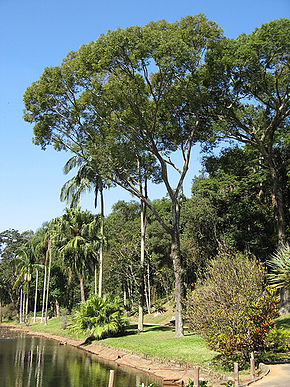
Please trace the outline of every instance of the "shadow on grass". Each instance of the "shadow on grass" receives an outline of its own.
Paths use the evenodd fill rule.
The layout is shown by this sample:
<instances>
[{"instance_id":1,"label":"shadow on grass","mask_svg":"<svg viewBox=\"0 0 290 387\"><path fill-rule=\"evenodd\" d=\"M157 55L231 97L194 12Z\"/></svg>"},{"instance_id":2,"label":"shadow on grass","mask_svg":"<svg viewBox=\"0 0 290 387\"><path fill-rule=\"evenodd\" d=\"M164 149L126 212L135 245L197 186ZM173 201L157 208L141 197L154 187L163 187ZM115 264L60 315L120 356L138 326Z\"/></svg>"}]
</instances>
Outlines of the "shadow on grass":
<instances>
[{"instance_id":1,"label":"shadow on grass","mask_svg":"<svg viewBox=\"0 0 290 387\"><path fill-rule=\"evenodd\" d=\"M290 316L289 318L287 314L287 317L281 317L275 321L277 329L283 328L286 329L290 329Z\"/></svg>"}]
</instances>

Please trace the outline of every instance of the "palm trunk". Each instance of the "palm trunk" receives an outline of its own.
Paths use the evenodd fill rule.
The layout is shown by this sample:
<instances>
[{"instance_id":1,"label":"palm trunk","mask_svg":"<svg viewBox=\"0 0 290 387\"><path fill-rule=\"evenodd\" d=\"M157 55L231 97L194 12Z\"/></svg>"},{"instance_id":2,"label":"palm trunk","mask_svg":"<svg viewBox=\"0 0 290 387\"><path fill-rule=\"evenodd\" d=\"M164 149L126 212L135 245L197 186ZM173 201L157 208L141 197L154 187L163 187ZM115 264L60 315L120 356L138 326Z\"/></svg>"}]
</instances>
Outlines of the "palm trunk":
<instances>
[{"instance_id":1,"label":"palm trunk","mask_svg":"<svg viewBox=\"0 0 290 387\"><path fill-rule=\"evenodd\" d=\"M34 310L34 324L36 321L36 313L37 303L37 299L38 283L38 270L36 267L35 271L36 269L36 279L35 294Z\"/></svg>"},{"instance_id":2,"label":"palm trunk","mask_svg":"<svg viewBox=\"0 0 290 387\"><path fill-rule=\"evenodd\" d=\"M26 299L25 316L25 323L28 324L28 317L29 301L29 294L30 284L29 286L30 281L29 276L31 274L27 274L27 292Z\"/></svg>"},{"instance_id":3,"label":"palm trunk","mask_svg":"<svg viewBox=\"0 0 290 387\"><path fill-rule=\"evenodd\" d=\"M19 316L19 321L21 325L22 322L22 295L23 291L21 286L20 295L20 308L19 313L20 311Z\"/></svg>"},{"instance_id":4,"label":"palm trunk","mask_svg":"<svg viewBox=\"0 0 290 387\"><path fill-rule=\"evenodd\" d=\"M25 321L25 305L26 295L23 290L22 297L22 317L24 323Z\"/></svg>"},{"instance_id":5,"label":"palm trunk","mask_svg":"<svg viewBox=\"0 0 290 387\"><path fill-rule=\"evenodd\" d=\"M52 259L51 254L51 241L50 239L48 244L49 258L49 265L47 277L47 287L46 292L45 309L45 321L44 325L47 325L47 319L48 307L49 289L50 281L51 263Z\"/></svg>"},{"instance_id":6,"label":"palm trunk","mask_svg":"<svg viewBox=\"0 0 290 387\"><path fill-rule=\"evenodd\" d=\"M97 266L95 263L94 268L94 293L96 296L98 292L97 289Z\"/></svg>"},{"instance_id":7,"label":"palm trunk","mask_svg":"<svg viewBox=\"0 0 290 387\"><path fill-rule=\"evenodd\" d=\"M104 232L104 207L103 190L101 186L100 192L101 210L101 222L100 229L101 239L99 257L99 285L98 296L100 297L102 296L102 292L103 272L103 252Z\"/></svg>"},{"instance_id":8,"label":"palm trunk","mask_svg":"<svg viewBox=\"0 0 290 387\"><path fill-rule=\"evenodd\" d=\"M79 274L80 289L81 295L81 302L85 302L85 298L84 285L84 278L82 274Z\"/></svg>"},{"instance_id":9,"label":"palm trunk","mask_svg":"<svg viewBox=\"0 0 290 387\"><path fill-rule=\"evenodd\" d=\"M47 278L47 267L48 255L49 251L47 248L45 259L44 273L43 288L42 305L41 319L41 323L43 323L43 322L45 307L46 284Z\"/></svg>"}]
</instances>

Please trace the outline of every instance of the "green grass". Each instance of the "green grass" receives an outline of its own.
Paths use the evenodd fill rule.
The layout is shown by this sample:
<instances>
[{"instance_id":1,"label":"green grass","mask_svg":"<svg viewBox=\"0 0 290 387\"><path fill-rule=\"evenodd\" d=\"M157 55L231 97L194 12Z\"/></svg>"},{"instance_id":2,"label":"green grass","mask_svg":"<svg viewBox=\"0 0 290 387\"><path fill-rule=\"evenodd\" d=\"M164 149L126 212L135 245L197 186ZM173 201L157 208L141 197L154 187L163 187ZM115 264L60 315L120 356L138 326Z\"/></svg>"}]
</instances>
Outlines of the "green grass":
<instances>
[{"instance_id":1,"label":"green grass","mask_svg":"<svg viewBox=\"0 0 290 387\"><path fill-rule=\"evenodd\" d=\"M85 339L87 335L80 335L67 328L68 329L63 329L61 326L61 322L59 318L51 318L53 319L49 319L46 326L42 323L37 323L29 325L29 329L40 332L45 332L56 335L68 337L74 339ZM25 327L25 325L21 323L21 326Z\"/></svg>"},{"instance_id":2,"label":"green grass","mask_svg":"<svg viewBox=\"0 0 290 387\"><path fill-rule=\"evenodd\" d=\"M277 329L282 328L286 329L290 331L290 313L283 315L276 319L275 321Z\"/></svg>"},{"instance_id":3,"label":"green grass","mask_svg":"<svg viewBox=\"0 0 290 387\"><path fill-rule=\"evenodd\" d=\"M163 360L173 360L184 363L192 363L203 366L207 366L212 360L217 353L209 350L204 340L198 335L186 333L184 337L176 338L172 328L162 327L151 327L145 326L145 330L141 333L137 333L137 325L131 325L125 336L108 338L101 341L102 344L118 348L124 348L135 352L144 354L149 356L153 356Z\"/></svg>"}]
</instances>

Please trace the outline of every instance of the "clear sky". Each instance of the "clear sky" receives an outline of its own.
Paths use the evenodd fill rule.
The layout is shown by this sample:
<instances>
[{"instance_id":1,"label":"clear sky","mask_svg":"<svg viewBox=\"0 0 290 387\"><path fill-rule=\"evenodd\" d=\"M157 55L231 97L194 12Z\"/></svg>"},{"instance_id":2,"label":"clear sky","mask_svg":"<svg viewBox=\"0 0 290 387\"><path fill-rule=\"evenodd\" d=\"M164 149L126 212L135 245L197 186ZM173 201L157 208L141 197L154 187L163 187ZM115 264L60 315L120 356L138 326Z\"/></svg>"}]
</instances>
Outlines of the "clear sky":
<instances>
[{"instance_id":1,"label":"clear sky","mask_svg":"<svg viewBox=\"0 0 290 387\"><path fill-rule=\"evenodd\" d=\"M0 100L0 232L10 227L22 231L31 229L35 231L44 222L62 214L65 207L59 200L60 188L67 179L62 170L64 164L69 157L69 154L48 149L44 151L32 144L32 126L22 120L23 108L22 97L25 90L34 81L38 80L45 67L59 65L69 51L78 49L80 45L97 39L100 34L118 27L124 28L131 25L144 25L150 21L163 19L172 22L188 15L203 13L222 27L227 37L234 38L243 32L248 33L265 22L283 17L289 17L290 0L174 0L53 0L0 0L0 83L1 87ZM120 189L113 189L106 194L106 212L109 213L113 203L121 199L130 201L131 197ZM192 166L186 182L185 193L190 196L191 179L198 173L200 166L200 156L197 148L192 155ZM92 198L88 194L81 203L82 207L93 211ZM158 187L152 190L152 198L163 197L165 192Z\"/></svg>"}]
</instances>

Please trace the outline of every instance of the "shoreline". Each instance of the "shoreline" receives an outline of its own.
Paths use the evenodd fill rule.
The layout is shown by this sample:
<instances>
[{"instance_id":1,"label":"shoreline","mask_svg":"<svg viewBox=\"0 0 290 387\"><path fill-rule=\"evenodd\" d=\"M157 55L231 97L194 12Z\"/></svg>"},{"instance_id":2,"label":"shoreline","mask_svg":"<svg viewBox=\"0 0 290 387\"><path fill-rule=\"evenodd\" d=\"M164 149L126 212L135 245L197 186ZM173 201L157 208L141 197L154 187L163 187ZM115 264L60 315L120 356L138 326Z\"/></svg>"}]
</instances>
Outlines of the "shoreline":
<instances>
[{"instance_id":1,"label":"shoreline","mask_svg":"<svg viewBox=\"0 0 290 387\"><path fill-rule=\"evenodd\" d=\"M162 380L164 386L172 386L181 385L183 383L187 384L189 379L194 379L194 364L182 364L172 361L163 361L154 357L150 357L124 349L108 346L94 340L91 344L84 344L82 339L74 339L64 336L55 335L47 332L35 331L27 327L20 327L17 325L1 323L0 327L11 329L16 331L57 341L61 345L69 345L95 355L101 359L109 362L117 366L125 368L132 368L137 371L143 372ZM228 379L209 370L200 367L200 379L207 380L215 387L220 386L220 383L224 382Z\"/></svg>"}]
</instances>

